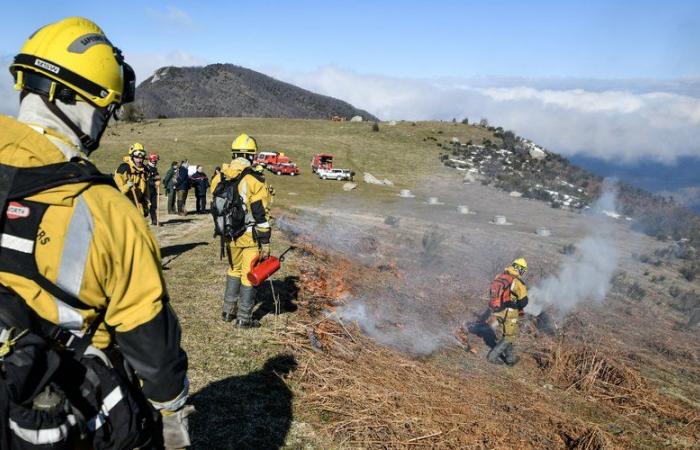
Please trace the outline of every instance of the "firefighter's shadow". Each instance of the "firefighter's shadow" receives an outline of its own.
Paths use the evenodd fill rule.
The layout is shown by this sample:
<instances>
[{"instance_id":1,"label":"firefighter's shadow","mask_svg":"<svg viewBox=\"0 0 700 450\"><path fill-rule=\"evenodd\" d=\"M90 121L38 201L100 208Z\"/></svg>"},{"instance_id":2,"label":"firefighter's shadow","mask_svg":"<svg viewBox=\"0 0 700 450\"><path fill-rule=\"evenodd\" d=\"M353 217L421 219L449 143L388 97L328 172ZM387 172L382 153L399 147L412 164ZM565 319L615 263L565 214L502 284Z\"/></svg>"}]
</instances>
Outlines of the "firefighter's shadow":
<instances>
[{"instance_id":1,"label":"firefighter's shadow","mask_svg":"<svg viewBox=\"0 0 700 450\"><path fill-rule=\"evenodd\" d=\"M174 219L170 219L165 221L161 221L160 224L163 225L172 225L186 223L192 222L195 219L191 218L187 219L188 218L182 219L184 218L176 218Z\"/></svg>"},{"instance_id":2,"label":"firefighter's shadow","mask_svg":"<svg viewBox=\"0 0 700 450\"><path fill-rule=\"evenodd\" d=\"M190 242L192 243L179 244L167 246L160 248L162 258L166 258L172 256L178 256L199 246L209 244L206 242Z\"/></svg>"},{"instance_id":3,"label":"firefighter's shadow","mask_svg":"<svg viewBox=\"0 0 700 450\"><path fill-rule=\"evenodd\" d=\"M268 280L258 287L257 297L258 301L258 305L254 313L254 318L258 320L269 314L275 314L276 310L275 295L279 300L279 313L295 312L299 307L294 303L297 299L299 290L299 277L295 276L288 276L282 280L272 280L272 286L270 286L270 281Z\"/></svg>"},{"instance_id":4,"label":"firefighter's shadow","mask_svg":"<svg viewBox=\"0 0 700 450\"><path fill-rule=\"evenodd\" d=\"M468 325L468 331L482 339L486 345L493 349L497 342L497 337L493 328L489 325L488 320L491 314L490 311L487 310Z\"/></svg>"},{"instance_id":5,"label":"firefighter's shadow","mask_svg":"<svg viewBox=\"0 0 700 450\"><path fill-rule=\"evenodd\" d=\"M262 369L245 375L232 377L211 383L191 398L198 412L190 417L190 428L194 448L267 449L278 449L283 447L293 419L292 401L293 394L284 381L284 377L296 369L297 364L293 356L288 354L281 354L268 360Z\"/></svg>"}]
</instances>

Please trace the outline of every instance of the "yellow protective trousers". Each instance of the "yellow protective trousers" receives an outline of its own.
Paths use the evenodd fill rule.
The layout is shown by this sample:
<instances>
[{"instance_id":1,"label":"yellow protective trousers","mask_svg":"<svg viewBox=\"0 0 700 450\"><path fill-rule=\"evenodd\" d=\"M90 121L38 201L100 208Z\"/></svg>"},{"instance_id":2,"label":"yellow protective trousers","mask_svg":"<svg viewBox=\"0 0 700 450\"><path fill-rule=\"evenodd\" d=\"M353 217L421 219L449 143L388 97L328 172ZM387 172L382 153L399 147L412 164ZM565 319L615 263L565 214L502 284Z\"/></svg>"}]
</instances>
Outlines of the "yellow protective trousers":
<instances>
[{"instance_id":1,"label":"yellow protective trousers","mask_svg":"<svg viewBox=\"0 0 700 450\"><path fill-rule=\"evenodd\" d=\"M514 343L518 333L518 326L519 310L511 308L507 308L501 311L492 313L492 325L500 334L497 340L504 339L508 342Z\"/></svg>"},{"instance_id":2,"label":"yellow protective trousers","mask_svg":"<svg viewBox=\"0 0 700 450\"><path fill-rule=\"evenodd\" d=\"M227 272L228 276L237 278L241 278L242 285L247 286L252 286L247 276L251 269L254 259L259 256L259 250L257 246L247 247L237 247L232 244L228 244L229 254L229 268Z\"/></svg>"}]
</instances>

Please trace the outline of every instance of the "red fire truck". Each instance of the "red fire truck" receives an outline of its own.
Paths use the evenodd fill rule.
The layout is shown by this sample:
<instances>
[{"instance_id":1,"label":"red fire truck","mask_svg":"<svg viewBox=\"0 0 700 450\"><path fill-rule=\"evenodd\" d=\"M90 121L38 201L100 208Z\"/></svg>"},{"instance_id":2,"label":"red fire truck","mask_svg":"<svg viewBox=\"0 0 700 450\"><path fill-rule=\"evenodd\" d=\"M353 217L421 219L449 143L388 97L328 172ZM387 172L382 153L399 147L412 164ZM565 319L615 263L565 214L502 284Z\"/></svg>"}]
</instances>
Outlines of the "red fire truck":
<instances>
[{"instance_id":1,"label":"red fire truck","mask_svg":"<svg viewBox=\"0 0 700 450\"><path fill-rule=\"evenodd\" d=\"M315 174L320 169L329 170L333 168L333 159L334 155L327 153L321 153L313 156L311 164L312 170Z\"/></svg>"}]
</instances>

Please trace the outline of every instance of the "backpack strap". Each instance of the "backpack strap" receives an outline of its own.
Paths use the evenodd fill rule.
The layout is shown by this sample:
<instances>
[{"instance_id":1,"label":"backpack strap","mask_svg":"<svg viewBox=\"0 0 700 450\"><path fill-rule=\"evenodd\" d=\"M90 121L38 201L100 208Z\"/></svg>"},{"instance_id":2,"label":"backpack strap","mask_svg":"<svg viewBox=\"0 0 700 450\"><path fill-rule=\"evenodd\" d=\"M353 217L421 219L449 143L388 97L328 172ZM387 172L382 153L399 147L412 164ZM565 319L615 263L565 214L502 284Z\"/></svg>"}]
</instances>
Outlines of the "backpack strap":
<instances>
[{"instance_id":1,"label":"backpack strap","mask_svg":"<svg viewBox=\"0 0 700 450\"><path fill-rule=\"evenodd\" d=\"M0 164L0 191L4 182L9 183L8 193L0 207L4 207L5 201L29 197L43 191L62 185L89 182L95 184L104 184L116 186L112 177L101 173L90 161L75 158L70 161L36 167L22 168Z\"/></svg>"}]
</instances>

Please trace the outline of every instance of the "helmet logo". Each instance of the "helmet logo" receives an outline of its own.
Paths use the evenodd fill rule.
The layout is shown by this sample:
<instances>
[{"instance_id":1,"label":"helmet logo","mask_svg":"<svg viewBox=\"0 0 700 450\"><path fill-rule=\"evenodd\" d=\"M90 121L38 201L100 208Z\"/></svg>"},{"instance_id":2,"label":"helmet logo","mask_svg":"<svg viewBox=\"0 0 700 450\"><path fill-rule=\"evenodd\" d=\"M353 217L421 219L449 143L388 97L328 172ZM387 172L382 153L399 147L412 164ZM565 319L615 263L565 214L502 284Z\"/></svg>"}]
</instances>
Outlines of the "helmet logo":
<instances>
[{"instance_id":1,"label":"helmet logo","mask_svg":"<svg viewBox=\"0 0 700 450\"><path fill-rule=\"evenodd\" d=\"M38 58L36 58L34 64L35 66L40 67L51 72L57 75L60 71L60 67L59 67L48 62L42 60Z\"/></svg>"},{"instance_id":2,"label":"helmet logo","mask_svg":"<svg viewBox=\"0 0 700 450\"><path fill-rule=\"evenodd\" d=\"M103 44L111 45L111 44L104 35L96 33L91 33L79 37L71 43L68 48L68 52L81 54L94 45Z\"/></svg>"},{"instance_id":3,"label":"helmet logo","mask_svg":"<svg viewBox=\"0 0 700 450\"><path fill-rule=\"evenodd\" d=\"M10 202L7 208L6 216L10 219L14 219L25 218L30 215L30 208L21 204L17 202Z\"/></svg>"}]
</instances>

